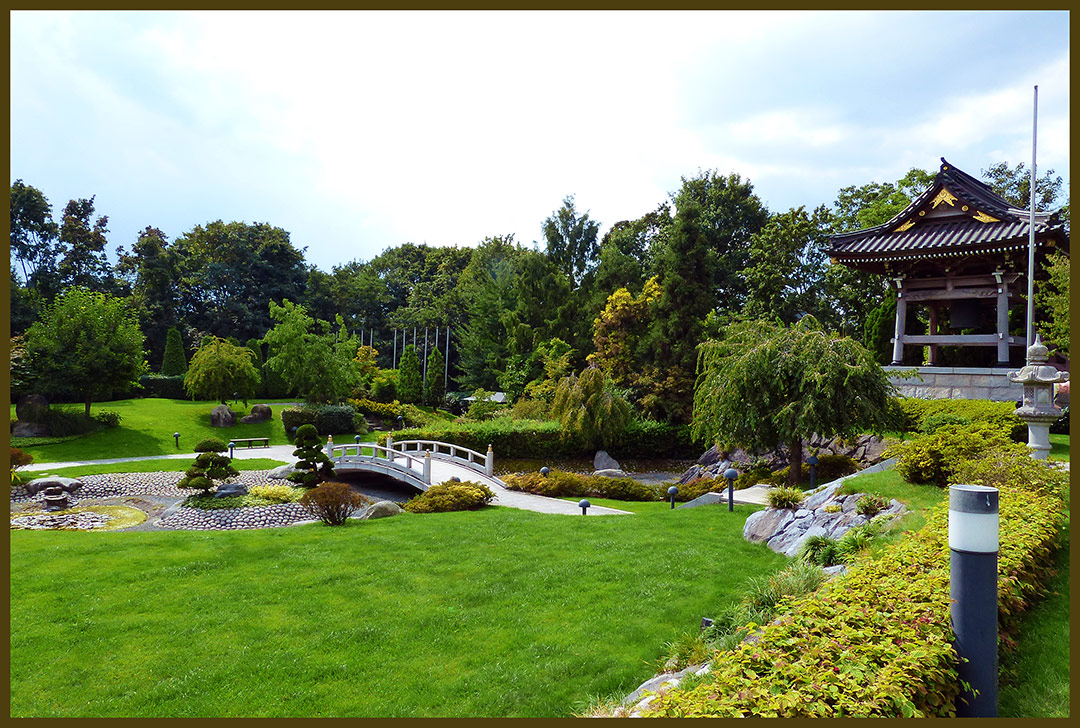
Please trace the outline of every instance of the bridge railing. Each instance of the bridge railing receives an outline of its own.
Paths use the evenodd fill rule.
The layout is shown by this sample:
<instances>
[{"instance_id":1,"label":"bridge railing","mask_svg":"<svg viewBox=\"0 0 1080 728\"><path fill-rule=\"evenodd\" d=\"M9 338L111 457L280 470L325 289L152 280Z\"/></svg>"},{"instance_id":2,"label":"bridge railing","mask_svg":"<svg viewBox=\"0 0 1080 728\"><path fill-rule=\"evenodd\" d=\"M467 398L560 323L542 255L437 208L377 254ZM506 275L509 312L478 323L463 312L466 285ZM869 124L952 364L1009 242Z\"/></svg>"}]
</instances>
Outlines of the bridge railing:
<instances>
[{"instance_id":1,"label":"bridge railing","mask_svg":"<svg viewBox=\"0 0 1080 728\"><path fill-rule=\"evenodd\" d=\"M328 440L327 447L327 455L336 462L344 463L361 461L384 460L398 467L402 467L422 476L424 482L430 484L431 480L431 474L430 455L414 456L408 453L394 449L390 442L385 446L380 446L373 443L368 443L333 445L332 440ZM399 462L404 459L404 466Z\"/></svg>"},{"instance_id":2,"label":"bridge railing","mask_svg":"<svg viewBox=\"0 0 1080 728\"><path fill-rule=\"evenodd\" d=\"M432 457L459 462L466 465L475 470L482 469L487 476L493 476L494 458L493 447L489 444L487 453L483 454L468 448L450 443L427 440L415 440L395 441L389 436L386 445L401 453L426 451L431 453Z\"/></svg>"}]
</instances>

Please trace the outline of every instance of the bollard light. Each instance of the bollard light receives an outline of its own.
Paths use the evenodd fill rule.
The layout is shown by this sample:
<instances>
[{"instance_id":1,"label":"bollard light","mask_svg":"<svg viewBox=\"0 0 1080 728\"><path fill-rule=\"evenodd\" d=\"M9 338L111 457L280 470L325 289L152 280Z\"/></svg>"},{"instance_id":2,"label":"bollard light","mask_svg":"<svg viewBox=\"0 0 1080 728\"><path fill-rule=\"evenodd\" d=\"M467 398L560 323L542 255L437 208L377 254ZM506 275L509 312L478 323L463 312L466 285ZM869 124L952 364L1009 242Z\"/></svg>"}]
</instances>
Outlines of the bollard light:
<instances>
[{"instance_id":1,"label":"bollard light","mask_svg":"<svg viewBox=\"0 0 1080 728\"><path fill-rule=\"evenodd\" d=\"M360 443L362 438L360 435L356 435L354 439L356 444L359 444Z\"/></svg>"},{"instance_id":2,"label":"bollard light","mask_svg":"<svg viewBox=\"0 0 1080 728\"><path fill-rule=\"evenodd\" d=\"M733 485L735 480L739 475L736 469L732 468L729 468L724 471L723 475L728 481L728 490L729 512L733 512Z\"/></svg>"},{"instance_id":3,"label":"bollard light","mask_svg":"<svg viewBox=\"0 0 1080 728\"><path fill-rule=\"evenodd\" d=\"M675 498L678 491L678 487L672 484L667 491L669 496L671 505L671 509L675 509Z\"/></svg>"},{"instance_id":4,"label":"bollard light","mask_svg":"<svg viewBox=\"0 0 1080 728\"><path fill-rule=\"evenodd\" d=\"M173 435L177 449L179 449L179 444L178 439L179 441L180 433L175 431Z\"/></svg>"},{"instance_id":5,"label":"bollard light","mask_svg":"<svg viewBox=\"0 0 1080 728\"><path fill-rule=\"evenodd\" d=\"M235 442L231 441L228 444L228 446L230 454L230 459L233 459L234 454Z\"/></svg>"},{"instance_id":6,"label":"bollard light","mask_svg":"<svg viewBox=\"0 0 1080 728\"><path fill-rule=\"evenodd\" d=\"M590 502L586 499L582 499L578 504L582 511L582 515L586 515L586 510L591 506Z\"/></svg>"},{"instance_id":7,"label":"bollard light","mask_svg":"<svg viewBox=\"0 0 1080 728\"><path fill-rule=\"evenodd\" d=\"M997 582L999 538L998 489L989 487L960 484L949 487L948 537L950 552L950 613L955 639L955 648L959 658L958 678L970 685L970 690L962 690L956 701L956 717L996 717L998 704L998 586Z\"/></svg>"},{"instance_id":8,"label":"bollard light","mask_svg":"<svg viewBox=\"0 0 1080 728\"><path fill-rule=\"evenodd\" d=\"M810 469L810 490L814 489L815 485L816 466L819 461L815 455L811 455L807 460L807 463Z\"/></svg>"},{"instance_id":9,"label":"bollard light","mask_svg":"<svg viewBox=\"0 0 1080 728\"><path fill-rule=\"evenodd\" d=\"M550 471L548 467L546 466L542 466L539 471L540 473L543 477L547 477Z\"/></svg>"},{"instance_id":10,"label":"bollard light","mask_svg":"<svg viewBox=\"0 0 1080 728\"><path fill-rule=\"evenodd\" d=\"M404 420L403 416L399 415L397 418L398 428L400 430L404 428Z\"/></svg>"},{"instance_id":11,"label":"bollard light","mask_svg":"<svg viewBox=\"0 0 1080 728\"><path fill-rule=\"evenodd\" d=\"M703 632L709 627L713 625L714 621L712 618L703 617L701 621L700 631Z\"/></svg>"}]
</instances>

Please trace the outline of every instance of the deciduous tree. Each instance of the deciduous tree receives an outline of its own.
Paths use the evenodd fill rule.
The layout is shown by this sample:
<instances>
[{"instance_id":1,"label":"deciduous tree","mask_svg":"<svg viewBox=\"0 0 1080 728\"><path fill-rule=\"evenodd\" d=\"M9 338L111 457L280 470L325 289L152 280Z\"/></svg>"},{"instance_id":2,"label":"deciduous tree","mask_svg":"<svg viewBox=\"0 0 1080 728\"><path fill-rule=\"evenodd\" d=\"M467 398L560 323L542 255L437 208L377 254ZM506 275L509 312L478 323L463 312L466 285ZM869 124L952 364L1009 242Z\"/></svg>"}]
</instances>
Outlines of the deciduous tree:
<instances>
[{"instance_id":1,"label":"deciduous tree","mask_svg":"<svg viewBox=\"0 0 1080 728\"><path fill-rule=\"evenodd\" d=\"M333 331L328 323L311 318L303 306L285 300L281 306L270 300L269 306L271 318L278 322L263 338L269 345L267 366L281 377L289 388L299 393L308 403L336 403L349 395L360 382L360 374L353 357L359 348L356 338L347 334L341 315L337 317L337 331Z\"/></svg>"},{"instance_id":2,"label":"deciduous tree","mask_svg":"<svg viewBox=\"0 0 1080 728\"><path fill-rule=\"evenodd\" d=\"M551 414L560 421L563 437L579 439L586 447L593 448L608 447L626 428L632 418L632 411L628 402L618 393L614 391L610 381L599 367L588 367L578 376L572 375L561 380L557 388Z\"/></svg>"},{"instance_id":3,"label":"deciduous tree","mask_svg":"<svg viewBox=\"0 0 1080 728\"><path fill-rule=\"evenodd\" d=\"M254 365L254 354L248 347L231 344L227 340L211 335L204 338L200 347L193 355L184 379L184 388L188 395L195 399L210 399L225 404L229 398L239 397L245 401L256 393L260 382L259 374Z\"/></svg>"}]
</instances>

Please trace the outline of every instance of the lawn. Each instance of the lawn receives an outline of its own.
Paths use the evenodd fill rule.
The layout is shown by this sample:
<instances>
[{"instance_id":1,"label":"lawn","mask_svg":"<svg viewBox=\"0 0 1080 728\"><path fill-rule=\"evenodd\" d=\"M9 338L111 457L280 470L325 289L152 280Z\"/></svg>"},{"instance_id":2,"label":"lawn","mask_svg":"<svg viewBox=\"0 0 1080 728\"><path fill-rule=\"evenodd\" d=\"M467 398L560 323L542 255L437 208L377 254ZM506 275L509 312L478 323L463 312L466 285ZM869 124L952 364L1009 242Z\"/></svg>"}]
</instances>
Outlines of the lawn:
<instances>
[{"instance_id":1,"label":"lawn","mask_svg":"<svg viewBox=\"0 0 1080 728\"><path fill-rule=\"evenodd\" d=\"M887 501L895 499L905 504L910 511L899 524L903 530L917 530L924 525L926 511L947 497L947 490L928 484L922 485L907 483L894 468L878 472L862 474L846 480L840 490L840 494L869 493L879 495Z\"/></svg>"},{"instance_id":2,"label":"lawn","mask_svg":"<svg viewBox=\"0 0 1080 728\"><path fill-rule=\"evenodd\" d=\"M652 675L665 642L697 628L702 617L740 599L748 577L775 572L789 560L741 537L743 522L752 509L644 510L635 516L571 517L491 507L475 512L402 516L332 528L318 525L244 532L11 532L11 715L23 716L567 716L586 709L597 697L622 697Z\"/></svg>"},{"instance_id":3,"label":"lawn","mask_svg":"<svg viewBox=\"0 0 1080 728\"><path fill-rule=\"evenodd\" d=\"M271 445L288 444L280 417L280 407L274 407L272 419L263 423L239 424L225 430L210 426L209 414L216 402L144 398L95 403L90 410L92 415L104 410L118 412L123 418L119 427L97 431L76 439L45 445L34 445L22 448L35 457L35 462L51 462L159 455L190 451L199 440L212 437L226 441L230 438L269 437ZM250 400L248 409L238 403L232 407L241 416L250 412L250 404L274 402L276 400ZM173 437L174 431L181 434L178 450ZM374 440L375 434L370 434L364 439ZM10 418L16 417L12 405Z\"/></svg>"},{"instance_id":4,"label":"lawn","mask_svg":"<svg viewBox=\"0 0 1080 728\"><path fill-rule=\"evenodd\" d=\"M48 474L75 478L90 475L125 473L164 472L182 472L191 467L194 457L183 459L160 459L99 465L87 465L53 469L46 471L20 471L28 480ZM239 471L270 470L286 463L276 460L264 458L254 458L250 459L232 459L232 465Z\"/></svg>"},{"instance_id":5,"label":"lawn","mask_svg":"<svg viewBox=\"0 0 1080 728\"><path fill-rule=\"evenodd\" d=\"M1048 458L1055 460L1070 461L1070 434L1050 434L1049 438L1051 445L1051 451Z\"/></svg>"}]
</instances>

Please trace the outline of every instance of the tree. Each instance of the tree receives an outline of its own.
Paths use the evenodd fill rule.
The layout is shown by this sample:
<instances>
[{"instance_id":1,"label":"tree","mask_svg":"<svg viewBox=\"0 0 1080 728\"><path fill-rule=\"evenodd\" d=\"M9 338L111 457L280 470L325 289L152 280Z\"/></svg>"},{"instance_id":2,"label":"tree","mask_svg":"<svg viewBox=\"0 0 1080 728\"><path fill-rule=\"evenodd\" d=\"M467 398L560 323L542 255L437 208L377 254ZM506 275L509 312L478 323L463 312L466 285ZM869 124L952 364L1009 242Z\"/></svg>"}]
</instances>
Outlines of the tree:
<instances>
[{"instance_id":1,"label":"tree","mask_svg":"<svg viewBox=\"0 0 1080 728\"><path fill-rule=\"evenodd\" d=\"M425 385L424 399L427 404L437 409L445 401L444 368L444 357L438 348L433 348L429 354L427 364L427 377Z\"/></svg>"},{"instance_id":2,"label":"tree","mask_svg":"<svg viewBox=\"0 0 1080 728\"><path fill-rule=\"evenodd\" d=\"M177 376L185 374L188 369L187 361L180 333L176 327L172 327L167 331L166 343L160 371L164 376Z\"/></svg>"},{"instance_id":3,"label":"tree","mask_svg":"<svg viewBox=\"0 0 1080 728\"><path fill-rule=\"evenodd\" d=\"M94 399L135 386L140 376L148 370L143 354L143 336L127 303L110 295L75 287L67 291L44 309L41 319L31 326L27 334L27 351L39 381L47 392L78 391L82 393L87 417Z\"/></svg>"},{"instance_id":4,"label":"tree","mask_svg":"<svg viewBox=\"0 0 1080 728\"><path fill-rule=\"evenodd\" d=\"M461 376L457 378L459 385L471 390L480 387L493 389L497 387L497 373L505 370L507 361L511 353L507 325L511 321L518 299L514 286L517 263L523 252L511 236L487 238L473 251L471 260L461 275L458 286L466 315L465 321L457 327L455 333Z\"/></svg>"},{"instance_id":5,"label":"tree","mask_svg":"<svg viewBox=\"0 0 1080 728\"><path fill-rule=\"evenodd\" d=\"M20 178L12 184L10 203L10 242L12 259L19 261L23 275L23 282L28 288L34 286L47 273L54 279L57 250L55 241L58 234L58 227L52 218L51 204L38 189L24 184ZM49 299L57 289L56 280L50 280L46 287Z\"/></svg>"},{"instance_id":6,"label":"tree","mask_svg":"<svg viewBox=\"0 0 1080 728\"><path fill-rule=\"evenodd\" d=\"M184 476L177 484L177 488L202 490L204 493L214 486L214 481L224 481L239 474L238 470L231 464L231 459L221 454L227 450L227 446L219 440L211 438L199 442L194 449L199 454L190 468L186 471Z\"/></svg>"},{"instance_id":7,"label":"tree","mask_svg":"<svg viewBox=\"0 0 1080 728\"><path fill-rule=\"evenodd\" d=\"M1017 208L1025 210L1030 209L1031 174L1022 162L1011 168L1003 161L981 170L981 175L995 193ZM1063 180L1061 176L1055 176L1053 168L1044 171L1042 176L1036 178L1036 210L1053 211L1061 194Z\"/></svg>"},{"instance_id":8,"label":"tree","mask_svg":"<svg viewBox=\"0 0 1080 728\"><path fill-rule=\"evenodd\" d=\"M270 345L266 365L281 377L289 388L299 393L308 402L335 403L350 395L360 382L360 373L353 358L359 347L355 337L347 334L341 315L336 316L337 331L333 331L327 322L316 320L308 315L304 306L285 300L281 306L271 300L269 306L271 318L278 322L262 339Z\"/></svg>"},{"instance_id":9,"label":"tree","mask_svg":"<svg viewBox=\"0 0 1080 728\"><path fill-rule=\"evenodd\" d=\"M421 401L423 392L422 385L420 363L415 346L409 344L404 350L399 364L397 390L398 397L401 402L415 404Z\"/></svg>"},{"instance_id":10,"label":"tree","mask_svg":"<svg viewBox=\"0 0 1080 728\"><path fill-rule=\"evenodd\" d=\"M294 443L296 447L292 455L300 459L295 465L296 471L288 476L289 480L304 487L313 488L317 486L322 482L331 478L335 475L332 461L325 451L326 440L318 432L314 425L305 424L300 426L297 430Z\"/></svg>"},{"instance_id":11,"label":"tree","mask_svg":"<svg viewBox=\"0 0 1080 728\"><path fill-rule=\"evenodd\" d=\"M744 312L747 317L778 319L790 324L809 312L823 320L831 311L821 306L820 286L825 260L823 249L827 240L821 221L828 213L822 206L809 216L801 206L785 213L772 215L764 227L750 238L749 263L743 271L748 291Z\"/></svg>"},{"instance_id":12,"label":"tree","mask_svg":"<svg viewBox=\"0 0 1080 728\"><path fill-rule=\"evenodd\" d=\"M570 278L572 287L576 287L586 270L594 265L598 251L597 238L600 224L591 220L588 212L579 216L575 208L574 195L569 195L563 199L563 205L544 221L542 228L546 243L546 252L549 259Z\"/></svg>"},{"instance_id":13,"label":"tree","mask_svg":"<svg viewBox=\"0 0 1080 728\"><path fill-rule=\"evenodd\" d=\"M1070 258L1062 253L1052 253L1047 260L1048 281L1036 289L1036 302L1048 312L1048 318L1037 319L1037 325L1047 342L1065 357L1069 358L1070 344Z\"/></svg>"},{"instance_id":14,"label":"tree","mask_svg":"<svg viewBox=\"0 0 1080 728\"><path fill-rule=\"evenodd\" d=\"M700 373L695 387L692 432L698 441L714 443L723 448L737 446L749 451L774 450L786 444L791 466L789 482L798 483L801 472L803 438L815 433L821 436L851 438L869 429L880 431L891 425L890 398L893 388L886 375L867 350L853 340L826 333L811 315L790 327L762 321L741 322L728 328L724 339L707 341L701 345Z\"/></svg>"},{"instance_id":15,"label":"tree","mask_svg":"<svg viewBox=\"0 0 1080 728\"><path fill-rule=\"evenodd\" d=\"M632 414L630 406L624 398L613 390L610 381L601 369L589 366L578 376L572 375L561 380L557 388L552 409L553 416L560 421L563 438L576 438L589 448L608 447L630 422Z\"/></svg>"},{"instance_id":16,"label":"tree","mask_svg":"<svg viewBox=\"0 0 1080 728\"><path fill-rule=\"evenodd\" d=\"M637 385L640 373L643 337L653 319L655 305L662 293L655 276L647 281L640 295L633 297L626 288L620 288L609 296L603 311L593 322L593 341L596 351L587 357L588 362L596 362L617 387L633 387Z\"/></svg>"},{"instance_id":17,"label":"tree","mask_svg":"<svg viewBox=\"0 0 1080 728\"><path fill-rule=\"evenodd\" d=\"M106 253L108 216L100 216L92 223L95 196L88 199L71 200L65 208L58 238L64 254L57 267L62 287L82 286L91 290L114 293L119 292L118 283L113 277L113 272Z\"/></svg>"},{"instance_id":18,"label":"tree","mask_svg":"<svg viewBox=\"0 0 1080 728\"><path fill-rule=\"evenodd\" d=\"M167 340L168 330L178 325L179 295L177 281L179 277L179 264L175 246L169 246L165 235L160 229L147 226L139 235L129 254L122 247L117 251L119 258L116 269L131 286L132 304L136 309L151 353L150 357L152 364L162 361Z\"/></svg>"},{"instance_id":19,"label":"tree","mask_svg":"<svg viewBox=\"0 0 1080 728\"><path fill-rule=\"evenodd\" d=\"M257 391L260 379L253 362L253 352L246 347L234 345L223 339L211 335L205 338L192 358L184 379L184 390L194 399L209 399L223 403L237 395L245 401Z\"/></svg>"}]
</instances>

